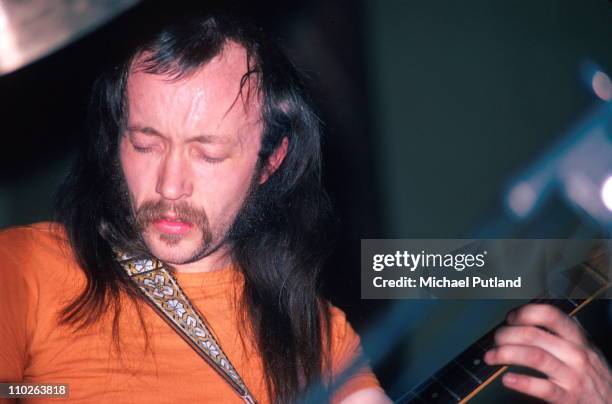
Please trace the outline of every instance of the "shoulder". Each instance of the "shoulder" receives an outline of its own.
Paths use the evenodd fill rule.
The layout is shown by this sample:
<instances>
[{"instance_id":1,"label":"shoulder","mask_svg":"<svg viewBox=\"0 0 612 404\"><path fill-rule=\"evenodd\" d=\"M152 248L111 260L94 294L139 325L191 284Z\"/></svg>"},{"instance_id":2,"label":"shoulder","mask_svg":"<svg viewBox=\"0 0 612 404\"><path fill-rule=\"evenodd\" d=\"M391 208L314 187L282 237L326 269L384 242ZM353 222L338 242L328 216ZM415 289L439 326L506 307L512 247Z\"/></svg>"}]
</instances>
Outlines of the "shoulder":
<instances>
[{"instance_id":1,"label":"shoulder","mask_svg":"<svg viewBox=\"0 0 612 404\"><path fill-rule=\"evenodd\" d=\"M64 246L68 246L65 232L63 226L58 223L52 222L40 222L32 224L16 226L3 229L0 229L0 249L4 254L8 253L26 256L37 251L52 250L57 250Z\"/></svg>"},{"instance_id":2,"label":"shoulder","mask_svg":"<svg viewBox=\"0 0 612 404\"><path fill-rule=\"evenodd\" d=\"M63 227L59 224L54 222L42 222L33 224L13 227L0 230L0 275L5 282L9 279L25 281L31 287L62 282L67 274L74 275L75 261Z\"/></svg>"},{"instance_id":3,"label":"shoulder","mask_svg":"<svg viewBox=\"0 0 612 404\"><path fill-rule=\"evenodd\" d=\"M344 311L337 307L331 304L328 304L330 317L329 318L329 335L331 344L330 344L332 359L335 362L339 361L343 362L358 351L360 348L360 338L351 325Z\"/></svg>"},{"instance_id":4,"label":"shoulder","mask_svg":"<svg viewBox=\"0 0 612 404\"><path fill-rule=\"evenodd\" d=\"M358 338L349 321L344 311L337 307L329 303L328 308L329 306L330 322L329 320L330 334L332 339L332 343L340 341L348 337L351 338L354 336Z\"/></svg>"}]
</instances>

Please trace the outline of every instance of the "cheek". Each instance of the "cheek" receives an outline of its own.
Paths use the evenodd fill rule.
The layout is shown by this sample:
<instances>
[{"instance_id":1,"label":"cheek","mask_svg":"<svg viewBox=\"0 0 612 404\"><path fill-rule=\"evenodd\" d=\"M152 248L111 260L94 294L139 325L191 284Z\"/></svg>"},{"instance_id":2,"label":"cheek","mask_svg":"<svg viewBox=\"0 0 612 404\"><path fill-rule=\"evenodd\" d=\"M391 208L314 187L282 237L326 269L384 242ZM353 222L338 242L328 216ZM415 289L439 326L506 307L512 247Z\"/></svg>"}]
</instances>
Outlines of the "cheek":
<instances>
[{"instance_id":1,"label":"cheek","mask_svg":"<svg viewBox=\"0 0 612 404\"><path fill-rule=\"evenodd\" d=\"M198 198L209 216L209 220L219 222L224 222L231 221L242 205L250 186L255 163L241 165L237 164L229 164L214 170L201 174L198 179L200 194Z\"/></svg>"},{"instance_id":2,"label":"cheek","mask_svg":"<svg viewBox=\"0 0 612 404\"><path fill-rule=\"evenodd\" d=\"M120 150L120 162L126 183L131 196L134 200L136 206L140 205L143 201L147 200L147 189L146 185L154 179L149 177L156 171L151 167L147 167L130 148L125 138L121 141Z\"/></svg>"}]
</instances>

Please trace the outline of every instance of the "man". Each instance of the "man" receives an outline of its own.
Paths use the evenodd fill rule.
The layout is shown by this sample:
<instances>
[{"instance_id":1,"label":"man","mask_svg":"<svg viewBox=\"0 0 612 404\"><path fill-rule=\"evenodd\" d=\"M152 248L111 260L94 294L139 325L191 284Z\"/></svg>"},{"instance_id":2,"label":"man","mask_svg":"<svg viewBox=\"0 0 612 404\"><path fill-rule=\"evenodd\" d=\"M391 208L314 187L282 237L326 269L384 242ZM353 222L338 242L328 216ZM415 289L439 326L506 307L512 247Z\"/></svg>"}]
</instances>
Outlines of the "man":
<instances>
[{"instance_id":1,"label":"man","mask_svg":"<svg viewBox=\"0 0 612 404\"><path fill-rule=\"evenodd\" d=\"M299 75L283 54L251 26L224 18L207 18L169 27L136 50L96 83L91 106L91 130L77 164L60 193L58 223L48 223L4 231L0 236L0 250L2 258L0 356L0 382L68 383L71 400L79 402L292 402L320 384L327 387L335 402L389 402L367 365L344 377L340 374L360 353L359 339L341 313L317 295L317 275L325 255L323 237L327 200L320 184L320 160L319 123L304 96ZM158 262L169 270L137 282L138 276L146 277ZM172 278L181 286L173 290Z\"/></svg>"},{"instance_id":2,"label":"man","mask_svg":"<svg viewBox=\"0 0 612 404\"><path fill-rule=\"evenodd\" d=\"M226 18L209 18L167 28L98 80L91 105L92 127L79 160L62 190L57 222L4 231L0 236L2 262L0 352L0 381L68 382L72 401L150 402L222 401L295 402L314 386L325 385L336 402L389 402L367 365L350 366L360 352L359 339L341 313L317 295L317 274L324 256L323 225L328 207L320 182L320 152L318 122L303 94L300 77L284 56L255 29ZM497 335L501 348L485 357L491 363L522 363L552 375L546 386L527 378L504 378L508 386L553 401L607 399L610 371L596 358L573 323L548 307L528 306L511 319L511 327ZM190 346L190 336L171 324L185 317L191 301L200 313L217 343L207 351L223 350L221 368ZM529 361L529 353L537 351L540 358L579 355L591 358L556 376L565 363L550 368ZM143 280L144 287L135 280L157 269L159 261L171 274ZM566 376L587 370L592 383L570 384ZM141 294L144 289L160 296L169 317L155 308L155 300ZM550 328L556 338L533 331L540 325ZM175 279L180 287L177 293L163 276ZM181 296L181 291L189 298L181 301L163 296Z\"/></svg>"}]
</instances>

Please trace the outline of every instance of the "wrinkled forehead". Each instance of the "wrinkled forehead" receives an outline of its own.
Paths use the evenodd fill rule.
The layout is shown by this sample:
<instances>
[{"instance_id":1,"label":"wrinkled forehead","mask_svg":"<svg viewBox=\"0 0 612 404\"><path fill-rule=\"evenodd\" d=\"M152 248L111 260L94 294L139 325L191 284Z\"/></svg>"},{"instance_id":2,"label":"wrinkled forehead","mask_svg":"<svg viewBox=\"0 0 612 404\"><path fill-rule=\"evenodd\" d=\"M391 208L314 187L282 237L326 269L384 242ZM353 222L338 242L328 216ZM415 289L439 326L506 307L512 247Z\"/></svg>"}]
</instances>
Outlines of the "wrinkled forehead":
<instances>
[{"instance_id":1,"label":"wrinkled forehead","mask_svg":"<svg viewBox=\"0 0 612 404\"><path fill-rule=\"evenodd\" d=\"M203 65L180 75L173 73L150 73L146 70L150 54L144 53L136 57L131 67L127 85L128 116L147 120L171 117L187 129L194 128L204 125L218 125L255 124L261 122L261 105L257 74L249 74L248 54L244 47L234 42L228 41L223 47L220 53Z\"/></svg>"}]
</instances>

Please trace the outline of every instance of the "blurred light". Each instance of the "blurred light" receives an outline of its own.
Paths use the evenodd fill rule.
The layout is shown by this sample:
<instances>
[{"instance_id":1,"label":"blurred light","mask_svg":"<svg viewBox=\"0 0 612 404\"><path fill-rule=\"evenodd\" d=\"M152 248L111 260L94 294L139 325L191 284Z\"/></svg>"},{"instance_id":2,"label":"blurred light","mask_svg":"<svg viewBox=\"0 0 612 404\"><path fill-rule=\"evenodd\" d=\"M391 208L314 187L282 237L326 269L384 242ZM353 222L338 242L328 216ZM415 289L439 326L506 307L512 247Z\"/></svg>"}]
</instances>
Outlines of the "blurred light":
<instances>
[{"instance_id":1,"label":"blurred light","mask_svg":"<svg viewBox=\"0 0 612 404\"><path fill-rule=\"evenodd\" d=\"M612 98L612 82L606 74L601 71L598 71L593 75L591 83L594 93L601 99L605 101L610 101Z\"/></svg>"},{"instance_id":2,"label":"blurred light","mask_svg":"<svg viewBox=\"0 0 612 404\"><path fill-rule=\"evenodd\" d=\"M0 71L11 70L18 64L21 58L16 36L9 22L9 20L3 4L0 1Z\"/></svg>"},{"instance_id":3,"label":"blurred light","mask_svg":"<svg viewBox=\"0 0 612 404\"><path fill-rule=\"evenodd\" d=\"M601 198L604 204L608 210L612 211L612 175L607 178L603 184L601 191Z\"/></svg>"},{"instance_id":4,"label":"blurred light","mask_svg":"<svg viewBox=\"0 0 612 404\"><path fill-rule=\"evenodd\" d=\"M526 182L519 182L511 189L508 195L508 206L517 217L524 218L532 211L536 203L537 197L536 193L532 187Z\"/></svg>"},{"instance_id":5,"label":"blurred light","mask_svg":"<svg viewBox=\"0 0 612 404\"><path fill-rule=\"evenodd\" d=\"M55 51L76 40L125 10L136 4L139 0L26 0L0 0L0 75L7 74L27 65Z\"/></svg>"},{"instance_id":6,"label":"blurred light","mask_svg":"<svg viewBox=\"0 0 612 404\"><path fill-rule=\"evenodd\" d=\"M542 207L553 191L560 190L567 201L578 213L587 215L601 225L608 226L612 224L612 187L611 172L612 140L610 134L612 111L608 103L599 103L597 107L574 126L568 132L560 141L533 164L515 178L505 195L504 201L509 214L516 219L523 220L533 215ZM595 73L591 76L603 90L607 77L602 74L595 80Z\"/></svg>"},{"instance_id":7,"label":"blurred light","mask_svg":"<svg viewBox=\"0 0 612 404\"><path fill-rule=\"evenodd\" d=\"M564 180L566 193L570 201L580 206L589 212L592 209L588 209L593 205L593 199L596 194L595 190L596 190L589 178L582 173L578 172L571 172Z\"/></svg>"},{"instance_id":8,"label":"blurred light","mask_svg":"<svg viewBox=\"0 0 612 404\"><path fill-rule=\"evenodd\" d=\"M605 119L587 130L586 136L578 142L566 154L560 162L558 169L558 178L564 190L569 203L578 209L578 212L584 212L601 225L607 226L612 224L612 209L605 205L602 193L602 186L610 176L612 149L612 143L608 135Z\"/></svg>"}]
</instances>

